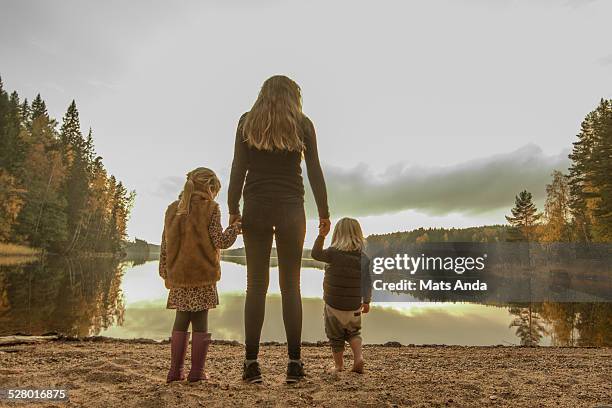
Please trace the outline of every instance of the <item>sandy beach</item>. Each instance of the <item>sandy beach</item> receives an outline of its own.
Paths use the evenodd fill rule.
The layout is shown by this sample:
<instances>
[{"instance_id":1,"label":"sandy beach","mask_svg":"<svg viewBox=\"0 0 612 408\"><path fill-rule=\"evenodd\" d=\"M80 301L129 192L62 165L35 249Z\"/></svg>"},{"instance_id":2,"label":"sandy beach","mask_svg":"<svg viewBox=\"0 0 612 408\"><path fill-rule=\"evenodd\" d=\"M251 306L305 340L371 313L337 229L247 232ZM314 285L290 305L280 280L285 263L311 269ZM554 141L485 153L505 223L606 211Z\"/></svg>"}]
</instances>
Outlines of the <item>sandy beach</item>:
<instances>
[{"instance_id":1,"label":"sandy beach","mask_svg":"<svg viewBox=\"0 0 612 408\"><path fill-rule=\"evenodd\" d=\"M286 367L285 346L276 344L263 345L260 359L265 380L262 385L247 385L240 380L243 349L238 343L218 342L211 346L207 370L212 378L207 382L195 385L183 383L164 384L170 346L166 343L117 340L100 338L75 341L58 340L36 344L0 345L0 388L65 388L69 390L70 402L45 403L44 406L141 407L210 406L214 407L243 406L282 407L291 406L330 407L354 406L359 407L401 406L420 407L468 407L491 406L526 407L592 407L612 405L612 348L547 348L497 347L369 345L365 347L366 375L348 372L329 374L331 364L328 346L322 345L306 345L302 352L308 376L305 380L296 385L289 386L284 383L284 371ZM350 355L346 354L346 363L350 366Z\"/></svg>"}]
</instances>

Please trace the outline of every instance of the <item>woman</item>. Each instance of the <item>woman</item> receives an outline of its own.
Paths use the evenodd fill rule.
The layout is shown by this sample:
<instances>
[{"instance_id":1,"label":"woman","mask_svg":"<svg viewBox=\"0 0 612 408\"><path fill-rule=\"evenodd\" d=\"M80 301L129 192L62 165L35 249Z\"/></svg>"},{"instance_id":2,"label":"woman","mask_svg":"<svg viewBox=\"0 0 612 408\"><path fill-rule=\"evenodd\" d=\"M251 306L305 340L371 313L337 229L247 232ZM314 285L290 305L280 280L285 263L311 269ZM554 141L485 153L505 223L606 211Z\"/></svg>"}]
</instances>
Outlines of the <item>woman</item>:
<instances>
[{"instance_id":1,"label":"woman","mask_svg":"<svg viewBox=\"0 0 612 408\"><path fill-rule=\"evenodd\" d=\"M257 360L265 310L265 302L269 279L269 265L273 237L276 237L283 316L288 346L289 361L287 371L287 382L296 382L304 376L301 348L302 307L300 289L300 275L301 259L305 233L304 190L301 172L301 158L305 159L308 178L314 194L320 220L320 227L329 231L330 225L326 188L318 157L315 131L312 122L302 113L300 88L295 82L285 76L273 76L264 82L258 97L251 110L243 115L238 122L228 196L231 223L241 219L239 204L240 198L244 196L242 224L247 263L247 290L245 308L245 332L246 356L243 370L243 379L251 383L263 381Z\"/></svg>"}]
</instances>

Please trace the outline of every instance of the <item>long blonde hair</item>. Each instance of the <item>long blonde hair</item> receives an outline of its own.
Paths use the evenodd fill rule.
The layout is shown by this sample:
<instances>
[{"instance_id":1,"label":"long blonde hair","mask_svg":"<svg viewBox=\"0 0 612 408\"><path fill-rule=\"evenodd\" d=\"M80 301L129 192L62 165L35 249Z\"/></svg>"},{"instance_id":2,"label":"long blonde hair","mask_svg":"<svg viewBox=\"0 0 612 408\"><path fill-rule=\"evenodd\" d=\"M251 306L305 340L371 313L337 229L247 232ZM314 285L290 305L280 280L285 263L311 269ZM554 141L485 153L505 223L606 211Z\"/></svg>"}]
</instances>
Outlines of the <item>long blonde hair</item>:
<instances>
[{"instance_id":1,"label":"long blonde hair","mask_svg":"<svg viewBox=\"0 0 612 408\"><path fill-rule=\"evenodd\" d=\"M344 251L362 251L365 245L365 241L361 227L358 221L352 218L342 218L336 223L332 237L331 247Z\"/></svg>"},{"instance_id":2,"label":"long blonde hair","mask_svg":"<svg viewBox=\"0 0 612 408\"><path fill-rule=\"evenodd\" d=\"M189 214L190 210L191 199L194 193L210 200L214 200L218 193L221 187L220 181L215 173L210 169L203 167L199 167L187 173L187 179L184 185L184 187L179 197L179 202L177 210L177 214Z\"/></svg>"},{"instance_id":3,"label":"long blonde hair","mask_svg":"<svg viewBox=\"0 0 612 408\"><path fill-rule=\"evenodd\" d=\"M300 124L303 118L301 99L301 90L298 84L286 76L279 75L271 77L264 82L260 91L258 97L246 118L243 127L243 135L248 145L257 149L269 151L275 150L294 151L300 152L304 150L304 144L300 132Z\"/></svg>"}]
</instances>

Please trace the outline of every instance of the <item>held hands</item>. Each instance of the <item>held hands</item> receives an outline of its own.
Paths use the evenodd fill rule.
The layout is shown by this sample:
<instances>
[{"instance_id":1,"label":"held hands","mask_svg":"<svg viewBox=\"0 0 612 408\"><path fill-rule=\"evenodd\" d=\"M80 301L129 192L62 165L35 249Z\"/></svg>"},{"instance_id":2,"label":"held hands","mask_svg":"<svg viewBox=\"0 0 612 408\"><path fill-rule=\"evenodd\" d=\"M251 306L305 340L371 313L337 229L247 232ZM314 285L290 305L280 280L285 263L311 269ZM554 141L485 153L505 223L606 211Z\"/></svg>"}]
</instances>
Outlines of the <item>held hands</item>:
<instances>
[{"instance_id":1,"label":"held hands","mask_svg":"<svg viewBox=\"0 0 612 408\"><path fill-rule=\"evenodd\" d=\"M239 214L230 214L229 220L229 224L232 225L236 226L238 229L239 233L242 233L242 222L241 215Z\"/></svg>"},{"instance_id":2,"label":"held hands","mask_svg":"<svg viewBox=\"0 0 612 408\"><path fill-rule=\"evenodd\" d=\"M320 218L319 227L319 235L324 237L328 235L330 231L331 227L331 223L330 219L328 219Z\"/></svg>"},{"instance_id":3,"label":"held hands","mask_svg":"<svg viewBox=\"0 0 612 408\"><path fill-rule=\"evenodd\" d=\"M365 314L366 314L370 311L370 307L369 303L362 303L361 308L361 312Z\"/></svg>"}]
</instances>

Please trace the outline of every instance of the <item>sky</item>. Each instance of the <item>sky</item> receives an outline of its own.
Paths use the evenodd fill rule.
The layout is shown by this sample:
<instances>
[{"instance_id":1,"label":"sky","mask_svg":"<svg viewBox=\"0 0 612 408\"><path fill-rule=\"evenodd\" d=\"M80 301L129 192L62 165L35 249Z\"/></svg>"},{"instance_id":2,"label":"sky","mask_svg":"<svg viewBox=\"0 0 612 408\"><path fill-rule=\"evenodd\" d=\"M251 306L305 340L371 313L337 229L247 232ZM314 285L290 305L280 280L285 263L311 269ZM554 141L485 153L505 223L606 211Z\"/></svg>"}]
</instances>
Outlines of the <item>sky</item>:
<instances>
[{"instance_id":1,"label":"sky","mask_svg":"<svg viewBox=\"0 0 612 408\"><path fill-rule=\"evenodd\" d=\"M3 0L0 30L0 72L5 88L31 99L40 92L53 116L60 120L72 99L76 99L84 132L92 127L97 149L109 171L138 193L128 229L130 236L160 242L164 209L179 193L188 170L202 165L216 170L224 186L218 201L227 220L226 192L237 120L254 102L262 82L273 74L287 74L302 86L304 111L313 121L317 131L320 157L327 183L332 221L342 216L358 216L367 235L422 227L461 227L503 223L518 191L529 189L541 207L552 169L566 170L567 157L584 116L596 106L600 98L612 98L612 44L609 40L609 18L612 14L612 1L547 0L283 1L87 1ZM310 190L307 186L308 243L316 236L316 215Z\"/></svg>"}]
</instances>

